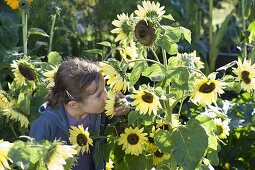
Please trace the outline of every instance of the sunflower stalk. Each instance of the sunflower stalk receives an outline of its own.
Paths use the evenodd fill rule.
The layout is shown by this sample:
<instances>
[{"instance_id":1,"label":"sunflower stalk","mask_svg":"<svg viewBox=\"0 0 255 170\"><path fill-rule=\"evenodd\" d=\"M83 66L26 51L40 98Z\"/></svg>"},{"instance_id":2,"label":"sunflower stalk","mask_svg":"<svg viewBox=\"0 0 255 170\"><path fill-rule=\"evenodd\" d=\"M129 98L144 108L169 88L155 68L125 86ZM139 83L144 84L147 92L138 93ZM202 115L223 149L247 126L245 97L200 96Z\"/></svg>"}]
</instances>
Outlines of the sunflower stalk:
<instances>
[{"instance_id":1,"label":"sunflower stalk","mask_svg":"<svg viewBox=\"0 0 255 170\"><path fill-rule=\"evenodd\" d=\"M160 62L160 61L155 51L152 49L152 51L154 55L155 59L156 57L157 62L161 63Z\"/></svg>"},{"instance_id":2,"label":"sunflower stalk","mask_svg":"<svg viewBox=\"0 0 255 170\"><path fill-rule=\"evenodd\" d=\"M10 126L11 126L11 129L15 137L15 138L19 138L17 134L14 129L13 124L12 122Z\"/></svg>"},{"instance_id":3,"label":"sunflower stalk","mask_svg":"<svg viewBox=\"0 0 255 170\"><path fill-rule=\"evenodd\" d=\"M22 10L22 27L23 37L23 41L24 55L27 56L27 42L28 38L27 31L27 11L23 9Z\"/></svg>"},{"instance_id":4,"label":"sunflower stalk","mask_svg":"<svg viewBox=\"0 0 255 170\"><path fill-rule=\"evenodd\" d=\"M244 0L241 1L241 5L242 19L242 27L243 31L246 31L245 20L245 6L244 2L245 4ZM243 55L245 61L247 57L247 51L246 40L244 40L243 47Z\"/></svg>"},{"instance_id":5,"label":"sunflower stalk","mask_svg":"<svg viewBox=\"0 0 255 170\"><path fill-rule=\"evenodd\" d=\"M50 53L52 49L52 44L54 33L55 24L56 20L56 15L55 13L52 17L52 23L50 33L49 46L48 53Z\"/></svg>"}]
</instances>

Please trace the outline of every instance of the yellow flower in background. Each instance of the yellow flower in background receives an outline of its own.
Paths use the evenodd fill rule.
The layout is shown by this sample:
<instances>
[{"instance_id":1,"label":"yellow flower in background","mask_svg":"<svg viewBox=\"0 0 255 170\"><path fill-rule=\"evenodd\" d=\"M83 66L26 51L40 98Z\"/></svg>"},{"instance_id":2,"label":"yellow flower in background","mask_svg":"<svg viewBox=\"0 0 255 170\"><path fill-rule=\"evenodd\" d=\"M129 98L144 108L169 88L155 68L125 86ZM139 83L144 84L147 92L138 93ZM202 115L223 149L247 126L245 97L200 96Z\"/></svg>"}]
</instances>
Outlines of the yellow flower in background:
<instances>
[{"instance_id":1,"label":"yellow flower in background","mask_svg":"<svg viewBox=\"0 0 255 170\"><path fill-rule=\"evenodd\" d=\"M47 87L53 87L54 85L54 80L56 73L58 69L58 67L56 66L51 66L52 70L48 70L42 74L46 77L46 81L50 84L47 85Z\"/></svg>"},{"instance_id":2,"label":"yellow flower in background","mask_svg":"<svg viewBox=\"0 0 255 170\"><path fill-rule=\"evenodd\" d=\"M49 149L50 156L45 159L47 159L46 164L47 168L50 170L64 170L63 164L64 166L66 163L66 159L71 158L73 158L77 153L77 151L70 146L68 145L64 145L60 142L56 142L52 144L52 145Z\"/></svg>"},{"instance_id":3,"label":"yellow flower in background","mask_svg":"<svg viewBox=\"0 0 255 170\"><path fill-rule=\"evenodd\" d=\"M155 139L154 141L156 131L155 128L155 126L153 126L151 132L149 133L148 140L148 144L146 148L147 151L153 151L157 150L157 146L155 144ZM157 130L158 132L158 129Z\"/></svg>"},{"instance_id":4,"label":"yellow flower in background","mask_svg":"<svg viewBox=\"0 0 255 170\"><path fill-rule=\"evenodd\" d=\"M205 77L201 79L196 80L194 89L192 92L191 97L191 101L195 103L196 104L207 105L211 105L212 103L216 103L216 101L218 97L218 95L223 94L224 92L222 89L224 88L226 84L217 80L215 80L216 76L215 74L211 74L207 77Z\"/></svg>"},{"instance_id":5,"label":"yellow flower in background","mask_svg":"<svg viewBox=\"0 0 255 170\"><path fill-rule=\"evenodd\" d=\"M138 129L137 127L134 129L131 127L127 128L126 128L124 133L120 135L120 137L118 140L118 145L122 145L122 150L126 151L125 152L125 154L137 155L142 154L142 153L145 148L148 140L146 137L147 133L143 133L143 127L142 129Z\"/></svg>"},{"instance_id":6,"label":"yellow flower in background","mask_svg":"<svg viewBox=\"0 0 255 170\"><path fill-rule=\"evenodd\" d=\"M165 8L164 6L160 7L160 3L158 1L157 3L148 1L142 1L142 6L139 5L137 6L138 10L135 10L135 14L140 18L143 19L147 17L147 18L156 19L160 20L164 14L165 13L164 8Z\"/></svg>"},{"instance_id":7,"label":"yellow flower in background","mask_svg":"<svg viewBox=\"0 0 255 170\"><path fill-rule=\"evenodd\" d=\"M170 158L170 155L165 153L160 152L158 149L154 152L153 153L153 164L156 165L160 163L165 160Z\"/></svg>"},{"instance_id":8,"label":"yellow flower in background","mask_svg":"<svg viewBox=\"0 0 255 170\"><path fill-rule=\"evenodd\" d=\"M216 128L215 132L217 136L221 139L226 139L227 137L228 135L229 137L229 132L230 130L228 124L229 123L228 120L226 120L222 121L220 118L216 118L215 120L214 118L214 122L216 126Z\"/></svg>"},{"instance_id":9,"label":"yellow flower in background","mask_svg":"<svg viewBox=\"0 0 255 170\"><path fill-rule=\"evenodd\" d=\"M0 140L0 170L10 169L8 162L8 160L11 160L8 157L8 153L10 149L13 145L13 143L10 143L7 141Z\"/></svg>"},{"instance_id":10,"label":"yellow flower in background","mask_svg":"<svg viewBox=\"0 0 255 170\"><path fill-rule=\"evenodd\" d=\"M105 103L105 107L106 111L105 110L106 115L110 117L111 119L114 115L116 106L117 98L117 96L114 92L110 91L107 93L107 98Z\"/></svg>"},{"instance_id":11,"label":"yellow flower in background","mask_svg":"<svg viewBox=\"0 0 255 170\"><path fill-rule=\"evenodd\" d=\"M105 170L112 170L113 167L114 169L113 162L110 158L108 163L107 161L106 163Z\"/></svg>"},{"instance_id":12,"label":"yellow flower in background","mask_svg":"<svg viewBox=\"0 0 255 170\"><path fill-rule=\"evenodd\" d=\"M119 42L117 41L124 42L126 40L127 40L129 34L132 30L132 26L133 14L130 15L130 17L127 15L123 13L119 15L117 15L118 20L114 20L112 23L113 25L117 27L118 28L116 28L112 30L111 29L111 33L118 34L115 40L115 42Z\"/></svg>"},{"instance_id":13,"label":"yellow flower in background","mask_svg":"<svg viewBox=\"0 0 255 170\"><path fill-rule=\"evenodd\" d=\"M74 147L77 151L79 155L81 151L81 154L86 153L90 153L89 146L93 146L93 141L90 137L90 135L88 131L88 129L87 127L85 131L82 124L77 127L75 126L71 126L71 128L69 130L70 136L69 138L70 142Z\"/></svg>"},{"instance_id":14,"label":"yellow flower in background","mask_svg":"<svg viewBox=\"0 0 255 170\"><path fill-rule=\"evenodd\" d=\"M8 6L9 6L14 10L19 8L19 6L20 0L4 0L6 1ZM30 3L34 0L28 0L29 4Z\"/></svg>"},{"instance_id":15,"label":"yellow flower in background","mask_svg":"<svg viewBox=\"0 0 255 170\"><path fill-rule=\"evenodd\" d=\"M29 122L28 118L22 113L19 112L11 108L7 108L2 110L3 111L3 115L4 115L10 119L11 120L16 121L14 122L19 122L21 127L28 128Z\"/></svg>"},{"instance_id":16,"label":"yellow flower in background","mask_svg":"<svg viewBox=\"0 0 255 170\"><path fill-rule=\"evenodd\" d=\"M101 62L100 61L99 66L100 68L104 77L104 79L108 79L107 82L107 83L114 92L117 91L121 91L126 92L126 91L128 84L128 83L125 78L123 74L122 76L115 68L108 64Z\"/></svg>"},{"instance_id":17,"label":"yellow flower in background","mask_svg":"<svg viewBox=\"0 0 255 170\"><path fill-rule=\"evenodd\" d=\"M251 60L245 60L242 62L239 58L237 63L238 67L232 71L238 76L237 79L237 80L241 82L241 87L244 91L245 90L250 93L251 91L255 89L255 64L252 65L251 62Z\"/></svg>"},{"instance_id":18,"label":"yellow flower in background","mask_svg":"<svg viewBox=\"0 0 255 170\"><path fill-rule=\"evenodd\" d=\"M134 42L132 42L127 46L125 46L122 50L121 48L120 53L124 60L127 62L134 60L139 57L138 56L138 55L136 46ZM128 66L132 67L136 64L133 62L128 64L130 65Z\"/></svg>"},{"instance_id":19,"label":"yellow flower in background","mask_svg":"<svg viewBox=\"0 0 255 170\"><path fill-rule=\"evenodd\" d=\"M130 95L130 97L135 100L131 103L131 105L136 107L136 110L140 112L142 114L147 114L147 112L150 116L153 111L154 115L158 114L157 113L158 108L162 106L161 105L159 101L159 98L150 90L144 89L146 90L139 90L135 92L135 94Z\"/></svg>"},{"instance_id":20,"label":"yellow flower in background","mask_svg":"<svg viewBox=\"0 0 255 170\"><path fill-rule=\"evenodd\" d=\"M35 86L34 80L36 79L36 71L35 66L31 63L30 63L29 59L25 58L24 59L14 60L12 64L11 65L13 74L15 75L14 80L18 86L22 86L27 85L27 84L26 80L32 83L33 86Z\"/></svg>"},{"instance_id":21,"label":"yellow flower in background","mask_svg":"<svg viewBox=\"0 0 255 170\"><path fill-rule=\"evenodd\" d=\"M10 108L11 107L11 103L10 102L6 96L5 92L1 90L0 91L0 108Z\"/></svg>"}]
</instances>

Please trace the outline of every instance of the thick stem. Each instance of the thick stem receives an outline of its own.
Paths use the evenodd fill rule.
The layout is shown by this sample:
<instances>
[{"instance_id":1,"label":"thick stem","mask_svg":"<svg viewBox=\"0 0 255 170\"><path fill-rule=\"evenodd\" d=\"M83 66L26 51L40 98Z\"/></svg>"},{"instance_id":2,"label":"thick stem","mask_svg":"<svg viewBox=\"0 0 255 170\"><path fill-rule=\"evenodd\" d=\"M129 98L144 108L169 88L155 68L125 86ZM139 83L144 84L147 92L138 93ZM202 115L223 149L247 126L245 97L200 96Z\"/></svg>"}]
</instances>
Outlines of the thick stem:
<instances>
[{"instance_id":1,"label":"thick stem","mask_svg":"<svg viewBox=\"0 0 255 170\"><path fill-rule=\"evenodd\" d=\"M246 31L245 20L245 7L244 0L242 0L241 3L242 17L242 30L245 31ZM244 39L243 48L243 56L245 60L247 57L247 49L246 42Z\"/></svg>"},{"instance_id":2,"label":"thick stem","mask_svg":"<svg viewBox=\"0 0 255 170\"><path fill-rule=\"evenodd\" d=\"M55 13L52 17L52 23L50 33L50 37L49 44L48 53L50 53L52 49L52 43L54 34L54 30L56 18L56 14Z\"/></svg>"},{"instance_id":3,"label":"thick stem","mask_svg":"<svg viewBox=\"0 0 255 170\"><path fill-rule=\"evenodd\" d=\"M27 12L24 10L22 10L22 27L23 37L23 41L24 55L27 56L27 42L28 38L27 31Z\"/></svg>"}]
</instances>

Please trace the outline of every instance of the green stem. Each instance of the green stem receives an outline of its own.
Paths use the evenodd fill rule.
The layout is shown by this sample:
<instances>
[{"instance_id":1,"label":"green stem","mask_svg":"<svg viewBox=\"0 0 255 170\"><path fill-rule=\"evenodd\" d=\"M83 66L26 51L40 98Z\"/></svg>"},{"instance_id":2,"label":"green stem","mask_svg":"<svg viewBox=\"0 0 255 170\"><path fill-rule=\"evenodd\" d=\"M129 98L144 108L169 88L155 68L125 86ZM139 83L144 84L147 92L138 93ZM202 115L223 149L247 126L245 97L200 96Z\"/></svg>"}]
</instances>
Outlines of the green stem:
<instances>
[{"instance_id":1,"label":"green stem","mask_svg":"<svg viewBox=\"0 0 255 170\"><path fill-rule=\"evenodd\" d=\"M158 63L159 62L160 64L160 61L156 53L153 49L151 49Z\"/></svg>"},{"instance_id":2,"label":"green stem","mask_svg":"<svg viewBox=\"0 0 255 170\"><path fill-rule=\"evenodd\" d=\"M55 13L52 17L52 23L50 33L49 46L48 53L50 53L52 49L52 43L54 34L54 30L56 19L56 15Z\"/></svg>"},{"instance_id":3,"label":"green stem","mask_svg":"<svg viewBox=\"0 0 255 170\"><path fill-rule=\"evenodd\" d=\"M212 24L213 12L213 0L210 0L209 3L209 17L210 15L209 22L209 36L210 48L212 46L213 38L213 28Z\"/></svg>"},{"instance_id":4,"label":"green stem","mask_svg":"<svg viewBox=\"0 0 255 170\"><path fill-rule=\"evenodd\" d=\"M246 31L245 20L245 9L244 0L242 0L241 3L242 17L242 27L243 31ZM247 51L246 42L244 39L244 43L243 46L244 44L243 51L243 56L245 60L247 57Z\"/></svg>"},{"instance_id":5,"label":"green stem","mask_svg":"<svg viewBox=\"0 0 255 170\"><path fill-rule=\"evenodd\" d=\"M13 124L11 122L11 129L13 133L16 138L19 138L13 127Z\"/></svg>"},{"instance_id":6,"label":"green stem","mask_svg":"<svg viewBox=\"0 0 255 170\"><path fill-rule=\"evenodd\" d=\"M23 41L24 55L27 56L27 42L28 38L27 31L27 12L24 10L22 10L22 27L23 37Z\"/></svg>"},{"instance_id":7,"label":"green stem","mask_svg":"<svg viewBox=\"0 0 255 170\"><path fill-rule=\"evenodd\" d=\"M184 99L183 100L184 91L183 91L180 104L180 107L178 111L178 119L179 121L179 116L180 116L183 103Z\"/></svg>"}]
</instances>

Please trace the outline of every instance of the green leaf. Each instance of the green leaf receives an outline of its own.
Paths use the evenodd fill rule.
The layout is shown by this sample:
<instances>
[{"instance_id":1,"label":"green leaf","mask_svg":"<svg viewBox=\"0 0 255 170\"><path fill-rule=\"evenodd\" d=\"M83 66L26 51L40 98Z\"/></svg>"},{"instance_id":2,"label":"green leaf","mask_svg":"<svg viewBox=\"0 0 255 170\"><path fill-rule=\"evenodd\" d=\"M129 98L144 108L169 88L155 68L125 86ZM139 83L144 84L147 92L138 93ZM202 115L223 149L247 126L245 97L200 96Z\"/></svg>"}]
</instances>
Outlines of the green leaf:
<instances>
[{"instance_id":1,"label":"green leaf","mask_svg":"<svg viewBox=\"0 0 255 170\"><path fill-rule=\"evenodd\" d=\"M28 31L28 37L31 35L38 35L46 37L48 37L50 36L41 29L37 28L30 28Z\"/></svg>"},{"instance_id":2,"label":"green leaf","mask_svg":"<svg viewBox=\"0 0 255 170\"><path fill-rule=\"evenodd\" d=\"M58 52L50 52L47 57L48 58L48 62L53 65L55 65L60 62L62 61L62 57L60 56Z\"/></svg>"},{"instance_id":3,"label":"green leaf","mask_svg":"<svg viewBox=\"0 0 255 170\"><path fill-rule=\"evenodd\" d=\"M140 77L142 72L146 69L146 66L144 62L139 62L139 64L136 64L133 69L131 73L129 78L130 82L130 86L131 86L135 85L137 81L138 81Z\"/></svg>"},{"instance_id":4,"label":"green leaf","mask_svg":"<svg viewBox=\"0 0 255 170\"><path fill-rule=\"evenodd\" d=\"M161 130L161 129L155 133L155 143L156 145L162 152L167 153L171 152L171 133L169 131Z\"/></svg>"},{"instance_id":5,"label":"green leaf","mask_svg":"<svg viewBox=\"0 0 255 170\"><path fill-rule=\"evenodd\" d=\"M218 152L214 150L210 149L209 148L207 155L207 159L209 159L210 163L215 166L218 166L219 164Z\"/></svg>"},{"instance_id":6,"label":"green leaf","mask_svg":"<svg viewBox=\"0 0 255 170\"><path fill-rule=\"evenodd\" d=\"M251 33L250 34L248 38L250 44L252 41L255 41L255 21L253 22L249 25L247 30Z\"/></svg>"},{"instance_id":7,"label":"green leaf","mask_svg":"<svg viewBox=\"0 0 255 170\"><path fill-rule=\"evenodd\" d=\"M175 21L172 15L170 14L166 15L164 15L161 17L168 19L172 21Z\"/></svg>"},{"instance_id":8,"label":"green leaf","mask_svg":"<svg viewBox=\"0 0 255 170\"><path fill-rule=\"evenodd\" d=\"M187 68L179 67L178 67L175 69L167 70L167 78L172 84L172 86L178 88L176 89L187 90L189 89L189 73Z\"/></svg>"},{"instance_id":9,"label":"green leaf","mask_svg":"<svg viewBox=\"0 0 255 170\"><path fill-rule=\"evenodd\" d=\"M103 50L99 49L88 49L90 50L86 50L85 52L95 54L101 55L102 57L103 53Z\"/></svg>"},{"instance_id":10,"label":"green leaf","mask_svg":"<svg viewBox=\"0 0 255 170\"><path fill-rule=\"evenodd\" d=\"M136 111L130 111L128 115L128 124L130 125L136 123L137 120L138 122L139 117L139 113Z\"/></svg>"},{"instance_id":11,"label":"green leaf","mask_svg":"<svg viewBox=\"0 0 255 170\"><path fill-rule=\"evenodd\" d=\"M165 76L164 75L161 68L158 64L154 64L152 65L145 70L142 74L142 75L147 77L149 78L153 81L159 81L163 80Z\"/></svg>"},{"instance_id":12,"label":"green leaf","mask_svg":"<svg viewBox=\"0 0 255 170\"><path fill-rule=\"evenodd\" d=\"M205 131L202 126L199 125L197 120L190 120L187 126L181 126L174 131L171 136L170 139L172 154L176 161L178 165L179 165L185 169L194 169L200 165L202 160L205 155L208 145L208 137Z\"/></svg>"},{"instance_id":13,"label":"green leaf","mask_svg":"<svg viewBox=\"0 0 255 170\"><path fill-rule=\"evenodd\" d=\"M97 44L108 47L111 47L111 43L107 41L105 41L101 42L97 43Z\"/></svg>"},{"instance_id":14,"label":"green leaf","mask_svg":"<svg viewBox=\"0 0 255 170\"><path fill-rule=\"evenodd\" d=\"M171 41L168 36L162 36L157 42L158 45L165 50L168 54L173 55L178 53L178 45L174 42Z\"/></svg>"},{"instance_id":15,"label":"green leaf","mask_svg":"<svg viewBox=\"0 0 255 170\"><path fill-rule=\"evenodd\" d=\"M17 101L20 109L22 112L23 113L27 114L25 115L30 115L30 101L28 97L27 96L26 97L24 93L20 93L18 97L18 101Z\"/></svg>"},{"instance_id":16,"label":"green leaf","mask_svg":"<svg viewBox=\"0 0 255 170\"><path fill-rule=\"evenodd\" d=\"M182 27L165 27L167 28L166 30L166 34L169 39L171 42L175 42L176 43L180 41L181 36L183 36L190 44L191 42L191 31L189 29Z\"/></svg>"}]
</instances>

